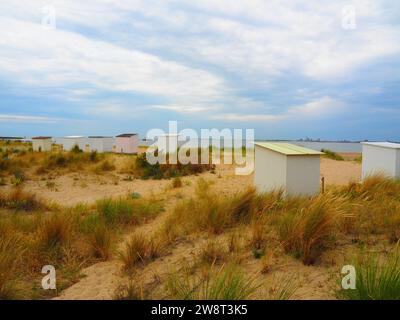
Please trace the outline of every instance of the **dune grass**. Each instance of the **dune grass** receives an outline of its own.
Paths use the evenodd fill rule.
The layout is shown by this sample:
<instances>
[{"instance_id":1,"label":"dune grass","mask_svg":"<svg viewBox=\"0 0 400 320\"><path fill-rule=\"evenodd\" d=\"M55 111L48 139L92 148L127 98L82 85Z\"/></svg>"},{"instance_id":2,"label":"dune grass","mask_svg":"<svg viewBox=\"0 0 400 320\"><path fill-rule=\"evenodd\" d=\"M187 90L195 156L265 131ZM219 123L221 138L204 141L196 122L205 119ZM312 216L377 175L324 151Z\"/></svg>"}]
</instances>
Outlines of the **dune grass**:
<instances>
[{"instance_id":1,"label":"dune grass","mask_svg":"<svg viewBox=\"0 0 400 320\"><path fill-rule=\"evenodd\" d=\"M22 249L20 238L17 236L5 233L0 231L0 300L4 300L18 298L18 292L15 286L15 273L17 272L18 264L20 264L22 260L22 256L23 248Z\"/></svg>"},{"instance_id":2,"label":"dune grass","mask_svg":"<svg viewBox=\"0 0 400 320\"><path fill-rule=\"evenodd\" d=\"M75 282L79 277L82 268L99 260L106 260L111 257L113 249L112 242L129 223L140 224L156 216L162 209L162 204L154 199L142 198L138 199L122 198L114 200L109 199L105 200L111 208L111 214L106 210L102 210L103 206L91 205L93 206L82 205L71 208L49 206L38 201L34 195L18 190L16 194L7 194L1 196L0 227L0 298L9 299L19 298L24 299L39 298L47 298L57 293L53 291L44 291L32 284L37 282L43 276L40 271L43 265L50 264L55 266L57 270L57 286L59 290ZM154 241L146 252L146 260L156 257L158 249Z\"/></svg>"},{"instance_id":3,"label":"dune grass","mask_svg":"<svg viewBox=\"0 0 400 320\"><path fill-rule=\"evenodd\" d=\"M128 284L119 286L115 291L113 296L113 300L142 300L149 299L143 286L139 281L138 279L134 279L129 281Z\"/></svg>"},{"instance_id":4,"label":"dune grass","mask_svg":"<svg viewBox=\"0 0 400 320\"><path fill-rule=\"evenodd\" d=\"M211 265L218 264L220 264L227 261L228 252L227 249L224 245L225 244L214 240L209 240L200 250L199 256L200 262Z\"/></svg>"},{"instance_id":5,"label":"dune grass","mask_svg":"<svg viewBox=\"0 0 400 320\"><path fill-rule=\"evenodd\" d=\"M219 267L212 266L205 272L198 275L193 275L190 269L186 267L182 270L174 272L169 276L166 282L166 289L169 299L192 300L243 300L250 299L259 286L256 282L254 277L247 277L238 265L230 264Z\"/></svg>"},{"instance_id":6,"label":"dune grass","mask_svg":"<svg viewBox=\"0 0 400 320\"><path fill-rule=\"evenodd\" d=\"M304 264L313 264L319 257L333 239L335 234L335 227L342 215L342 201L335 197L321 196L310 201L309 206L289 212L281 217L277 222L277 229L285 251L292 254L296 257L301 259Z\"/></svg>"},{"instance_id":7,"label":"dune grass","mask_svg":"<svg viewBox=\"0 0 400 320\"><path fill-rule=\"evenodd\" d=\"M130 238L126 245L124 250L120 251L119 255L122 262L125 270L128 271L130 270L138 264L153 260L158 257L161 253L162 249L162 244L154 238L150 238L141 233L134 233Z\"/></svg>"},{"instance_id":8,"label":"dune grass","mask_svg":"<svg viewBox=\"0 0 400 320\"><path fill-rule=\"evenodd\" d=\"M338 294L340 298L352 300L400 300L400 251L398 247L392 252L385 258L376 254L368 254L365 256L359 257L354 264L356 272L356 289L342 289Z\"/></svg>"},{"instance_id":9,"label":"dune grass","mask_svg":"<svg viewBox=\"0 0 400 320\"><path fill-rule=\"evenodd\" d=\"M16 188L11 191L7 193L5 192L0 194L0 208L9 209L19 211L28 211L28 212L32 211L39 210L39 209L44 210L48 208L48 206L45 202L40 200L33 194L25 191L21 188Z\"/></svg>"},{"instance_id":10,"label":"dune grass","mask_svg":"<svg viewBox=\"0 0 400 320\"><path fill-rule=\"evenodd\" d=\"M168 238L172 240L176 237L191 233L197 231L207 231L214 234L219 234L228 228L240 223L248 223L255 211L254 206L256 192L252 189L242 192L233 197L225 198L219 195L213 194L210 188L210 184L202 178L197 184L194 198L187 200L182 200L175 208L173 214L169 216L164 225L164 230L167 234Z\"/></svg>"},{"instance_id":11,"label":"dune grass","mask_svg":"<svg viewBox=\"0 0 400 320\"><path fill-rule=\"evenodd\" d=\"M40 238L40 243L44 250L51 250L60 247L65 244L70 240L73 226L72 223L73 223L71 218L65 214L57 213L53 214L44 220L43 224L39 230L38 234Z\"/></svg>"},{"instance_id":12,"label":"dune grass","mask_svg":"<svg viewBox=\"0 0 400 320\"><path fill-rule=\"evenodd\" d=\"M112 240L113 236L111 230L110 232L104 224L99 224L101 225L96 226L93 232L89 236L89 243L91 250L93 256L104 261L108 260L111 255L112 247Z\"/></svg>"},{"instance_id":13,"label":"dune grass","mask_svg":"<svg viewBox=\"0 0 400 320\"><path fill-rule=\"evenodd\" d=\"M98 214L104 220L107 225L133 225L142 223L155 217L162 209L162 205L159 200L154 199L144 200L140 198L138 199L134 199L127 197L125 198L111 199L111 198L99 200L96 204Z\"/></svg>"},{"instance_id":14,"label":"dune grass","mask_svg":"<svg viewBox=\"0 0 400 320\"><path fill-rule=\"evenodd\" d=\"M343 243L358 250L362 246L368 249L369 240L378 241L389 248L399 240L400 212L400 182L380 175L367 178L361 183L352 183L346 186L328 188L324 194L312 197L284 197L280 190L261 195L251 188L230 196L215 192L213 184L200 178L192 198L179 200L162 222L160 229L153 233L134 233L119 254L125 270L129 272L164 255L168 246L172 246L180 240L207 239L193 258L201 270L182 270L166 280L166 289L169 298L196 299L247 299L253 297L255 283L244 274L241 267L230 265L241 263L242 256L253 261L264 276L273 272L273 259L269 259L271 250L287 253L307 265L323 266L324 255L332 249L338 249ZM81 268L96 261L109 259L113 252L112 240L128 227L141 224L153 218L162 211L163 204L154 198L126 197L99 200L95 205L82 205L71 208L54 208L19 189L15 194L0 194L0 240L15 241L13 252L10 245L0 243L0 270L15 270L11 273L3 272L0 276L0 294L5 297L33 297L32 289L26 290L27 283L40 276L40 267L44 264L55 264L65 285L75 282ZM364 280L358 293L353 292L356 299L395 297L390 293L397 290L397 275L395 271L399 268L398 258L362 261L357 267ZM291 288L274 288L275 297L285 299L292 297ZM19 289L21 281L25 284L25 291ZM238 232L245 244L239 243ZM11 263L20 259L25 263ZM382 284L379 279L388 279Z\"/></svg>"}]
</instances>

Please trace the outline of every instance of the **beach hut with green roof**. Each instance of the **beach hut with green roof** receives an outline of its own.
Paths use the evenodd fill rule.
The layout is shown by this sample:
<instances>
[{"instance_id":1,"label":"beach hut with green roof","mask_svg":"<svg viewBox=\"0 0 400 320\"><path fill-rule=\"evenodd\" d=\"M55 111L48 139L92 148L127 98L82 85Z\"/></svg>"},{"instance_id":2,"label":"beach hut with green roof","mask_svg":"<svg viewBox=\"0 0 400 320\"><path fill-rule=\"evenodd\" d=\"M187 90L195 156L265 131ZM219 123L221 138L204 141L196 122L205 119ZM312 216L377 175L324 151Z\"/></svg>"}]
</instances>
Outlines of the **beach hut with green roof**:
<instances>
[{"instance_id":1,"label":"beach hut with green roof","mask_svg":"<svg viewBox=\"0 0 400 320\"><path fill-rule=\"evenodd\" d=\"M320 158L321 152L288 143L276 142L255 142L255 164L254 183L257 189L262 192L267 192L282 189L286 195L294 196L298 196L302 195L307 196L319 193L320 187Z\"/></svg>"}]
</instances>

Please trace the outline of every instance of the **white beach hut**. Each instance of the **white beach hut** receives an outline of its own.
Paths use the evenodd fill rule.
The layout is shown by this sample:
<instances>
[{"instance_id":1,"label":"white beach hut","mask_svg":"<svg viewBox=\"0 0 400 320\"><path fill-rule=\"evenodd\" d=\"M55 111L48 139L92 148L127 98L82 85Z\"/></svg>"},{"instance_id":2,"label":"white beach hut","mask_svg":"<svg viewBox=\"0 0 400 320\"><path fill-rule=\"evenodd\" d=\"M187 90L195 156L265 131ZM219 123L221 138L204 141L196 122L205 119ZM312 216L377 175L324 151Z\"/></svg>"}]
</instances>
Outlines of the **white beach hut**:
<instances>
[{"instance_id":1,"label":"white beach hut","mask_svg":"<svg viewBox=\"0 0 400 320\"><path fill-rule=\"evenodd\" d=\"M400 143L382 142L362 142L362 179L370 175L382 173L390 177L396 178L400 178Z\"/></svg>"},{"instance_id":2,"label":"white beach hut","mask_svg":"<svg viewBox=\"0 0 400 320\"><path fill-rule=\"evenodd\" d=\"M37 137L33 137L32 140L32 147L33 151L51 151L52 149L52 139L51 137L43 136L39 136Z\"/></svg>"},{"instance_id":3,"label":"white beach hut","mask_svg":"<svg viewBox=\"0 0 400 320\"><path fill-rule=\"evenodd\" d=\"M320 189L320 156L322 152L313 150L287 143L259 142L255 142L255 164L254 183L258 190L262 192L266 192L279 189L283 189L286 195L313 195L318 193Z\"/></svg>"},{"instance_id":4,"label":"white beach hut","mask_svg":"<svg viewBox=\"0 0 400 320\"><path fill-rule=\"evenodd\" d=\"M132 154L137 153L138 151L139 142L139 138L138 134L121 134L117 136L116 135L115 148L115 152L119 153Z\"/></svg>"},{"instance_id":5,"label":"white beach hut","mask_svg":"<svg viewBox=\"0 0 400 320\"><path fill-rule=\"evenodd\" d=\"M115 140L113 137L101 136L89 136L87 139L87 145L84 150L87 151L96 151L100 153L107 152L112 152Z\"/></svg>"},{"instance_id":6,"label":"white beach hut","mask_svg":"<svg viewBox=\"0 0 400 320\"><path fill-rule=\"evenodd\" d=\"M68 151L72 150L76 145L82 150L85 150L86 140L86 138L82 136L66 136L62 138L62 140L63 150Z\"/></svg>"}]
</instances>

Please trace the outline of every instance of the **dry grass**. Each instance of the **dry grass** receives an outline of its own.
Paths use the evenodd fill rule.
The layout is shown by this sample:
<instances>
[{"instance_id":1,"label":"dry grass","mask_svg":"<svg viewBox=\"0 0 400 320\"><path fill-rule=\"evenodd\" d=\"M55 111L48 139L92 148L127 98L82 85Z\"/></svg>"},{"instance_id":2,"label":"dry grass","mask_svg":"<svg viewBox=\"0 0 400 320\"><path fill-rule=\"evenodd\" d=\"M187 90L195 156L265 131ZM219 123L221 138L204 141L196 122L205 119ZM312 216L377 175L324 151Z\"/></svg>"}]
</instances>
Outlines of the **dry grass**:
<instances>
[{"instance_id":1,"label":"dry grass","mask_svg":"<svg viewBox=\"0 0 400 320\"><path fill-rule=\"evenodd\" d=\"M47 209L48 206L42 201L37 199L35 195L25 191L21 188L16 188L8 193L4 193L0 194L0 208L25 211L33 211L37 210L42 209L42 210Z\"/></svg>"},{"instance_id":2,"label":"dry grass","mask_svg":"<svg viewBox=\"0 0 400 320\"><path fill-rule=\"evenodd\" d=\"M143 284L137 279L133 279L135 280L130 280L128 284L126 285L121 285L115 290L113 299L116 300L143 300L148 299Z\"/></svg>"},{"instance_id":3,"label":"dry grass","mask_svg":"<svg viewBox=\"0 0 400 320\"><path fill-rule=\"evenodd\" d=\"M130 238L124 250L120 252L120 258L123 263L125 271L128 271L132 269L137 265L152 260L156 258L161 254L162 248L161 243L155 239L146 237L144 234L138 233L134 233Z\"/></svg>"},{"instance_id":4,"label":"dry grass","mask_svg":"<svg viewBox=\"0 0 400 320\"><path fill-rule=\"evenodd\" d=\"M56 293L52 291L44 291L40 289L41 269L44 264L53 264L57 270L57 289L61 290L77 281L82 268L99 260L105 260L110 257L112 249L112 239L125 229L126 221L118 218L107 224L103 213L98 211L96 206L79 205L73 208L58 208L47 205L45 213L42 205L36 205L33 199L37 199L32 195L27 195L20 192L16 194L2 196L2 211L0 211L0 292L1 298L25 298L29 299L48 298ZM153 199L140 198L128 203L134 206L132 212L136 223L143 223L160 212L162 208L161 204ZM146 259L153 259L160 250L156 241L151 241L146 251ZM21 212L13 212L8 209L15 208L16 199ZM39 287L31 285L37 282Z\"/></svg>"},{"instance_id":5,"label":"dry grass","mask_svg":"<svg viewBox=\"0 0 400 320\"><path fill-rule=\"evenodd\" d=\"M255 211L254 202L256 195L253 188L238 194L232 198L225 198L219 195L214 194L210 188L210 184L201 178L196 187L195 198L184 200L177 205L172 215L165 221L164 230L169 233L169 238L171 238L171 230L174 230L172 236L183 236L192 232L199 231L207 231L214 234L219 234L223 232L228 228L241 223L249 223Z\"/></svg>"},{"instance_id":6,"label":"dry grass","mask_svg":"<svg viewBox=\"0 0 400 320\"><path fill-rule=\"evenodd\" d=\"M307 206L284 215L277 221L277 228L285 251L292 254L302 260L305 265L313 264L328 247L332 241L335 235L335 228L339 220L343 214L342 209L342 200L332 196L320 196L312 200Z\"/></svg>"},{"instance_id":7,"label":"dry grass","mask_svg":"<svg viewBox=\"0 0 400 320\"><path fill-rule=\"evenodd\" d=\"M175 177L172 181L172 188L181 188L183 186L182 179L179 177Z\"/></svg>"},{"instance_id":8,"label":"dry grass","mask_svg":"<svg viewBox=\"0 0 400 320\"><path fill-rule=\"evenodd\" d=\"M140 199L133 199L128 197L115 199L111 199L111 198L99 200L96 204L98 213L107 225L133 225L142 223L155 217L162 209L161 203L155 199L146 200Z\"/></svg>"},{"instance_id":9,"label":"dry grass","mask_svg":"<svg viewBox=\"0 0 400 320\"><path fill-rule=\"evenodd\" d=\"M170 276L162 285L166 287L168 298L200 299L253 298L255 285L244 272L260 273L262 277L273 277L279 263L283 263L285 252L297 258L307 265L318 264L318 268L326 267L326 254L348 250L358 251L361 246L370 250L369 244L390 248L399 240L400 220L400 182L380 176L373 176L359 184L353 183L343 187L328 188L325 194L313 197L284 197L281 191L258 195L252 188L231 196L214 192L212 184L200 178L193 198L178 200L176 206L162 221L160 229L153 234L135 233L120 254L125 270L130 271L164 255L166 247L175 245L186 239L192 241L207 239L206 244L198 249L193 262L197 263L195 268L180 270ZM92 206L78 206L74 208L54 208L41 202L32 195L28 195L20 191L0 195L0 242L12 235L19 241L12 246L17 249L12 252L10 245L0 245L0 270L15 270L11 273L0 271L0 294L5 297L33 297L32 288L21 294L18 289L21 282L25 283L25 287L40 275L39 269L43 262L55 264L65 287L76 280L82 267L96 261L109 259L112 251L111 239L133 225L141 224L153 218L163 210L159 200L127 197L116 199L105 199ZM265 297L273 299L287 299L292 298L295 286L292 281L286 288L286 282L271 288ZM129 285L124 288L121 298L138 299L149 297L140 285ZM25 264L12 264L22 258ZM93 166L99 165L103 159L97 159ZM231 267L231 261L241 265ZM260 261L252 259L252 253ZM377 294L377 285L372 290Z\"/></svg>"},{"instance_id":10,"label":"dry grass","mask_svg":"<svg viewBox=\"0 0 400 320\"><path fill-rule=\"evenodd\" d=\"M15 274L17 271L18 266L21 262L22 252L21 242L18 236L6 234L0 231L0 296L0 300L13 299L18 297L18 291L15 285Z\"/></svg>"},{"instance_id":11,"label":"dry grass","mask_svg":"<svg viewBox=\"0 0 400 320\"><path fill-rule=\"evenodd\" d=\"M173 272L168 278L165 285L168 296L171 299L194 300L241 300L250 299L260 285L255 283L255 277L247 277L238 265L230 264L219 267L212 266L206 271L198 275L193 275L191 268L183 266L183 270Z\"/></svg>"},{"instance_id":12,"label":"dry grass","mask_svg":"<svg viewBox=\"0 0 400 320\"><path fill-rule=\"evenodd\" d=\"M45 219L43 224L39 231L38 235L40 239L41 246L46 250L52 250L61 246L65 245L70 240L73 227L71 218L64 214L53 214Z\"/></svg>"},{"instance_id":13,"label":"dry grass","mask_svg":"<svg viewBox=\"0 0 400 320\"><path fill-rule=\"evenodd\" d=\"M211 265L218 264L220 264L227 261L227 258L228 254L227 249L224 245L224 244L219 241L213 240L209 240L200 250L199 256L200 262Z\"/></svg>"},{"instance_id":14,"label":"dry grass","mask_svg":"<svg viewBox=\"0 0 400 320\"><path fill-rule=\"evenodd\" d=\"M92 254L96 258L103 260L103 261L108 260L111 254L112 244L112 234L107 228L104 224L99 224L101 225L96 226L92 234L89 235L89 242Z\"/></svg>"}]
</instances>

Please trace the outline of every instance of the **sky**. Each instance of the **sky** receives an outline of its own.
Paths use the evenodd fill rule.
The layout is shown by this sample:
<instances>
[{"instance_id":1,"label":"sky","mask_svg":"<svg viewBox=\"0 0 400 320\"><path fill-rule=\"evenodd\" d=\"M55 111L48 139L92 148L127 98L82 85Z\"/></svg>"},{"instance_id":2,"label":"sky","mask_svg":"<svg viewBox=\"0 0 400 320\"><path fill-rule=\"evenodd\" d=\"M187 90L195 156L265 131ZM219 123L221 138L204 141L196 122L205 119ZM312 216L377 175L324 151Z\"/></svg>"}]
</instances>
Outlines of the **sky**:
<instances>
[{"instance_id":1,"label":"sky","mask_svg":"<svg viewBox=\"0 0 400 320\"><path fill-rule=\"evenodd\" d=\"M351 1L299 0L288 1L266 0L142 0L119 1L101 0L55 0L51 1L29 0L0 0L0 136L69 135L114 135L127 132L138 132L142 137L152 128L168 129L168 120L178 120L178 128L209 129L254 129L256 139L292 139L307 138L333 140L400 140L400 2L384 0L355 0Z\"/></svg>"}]
</instances>

